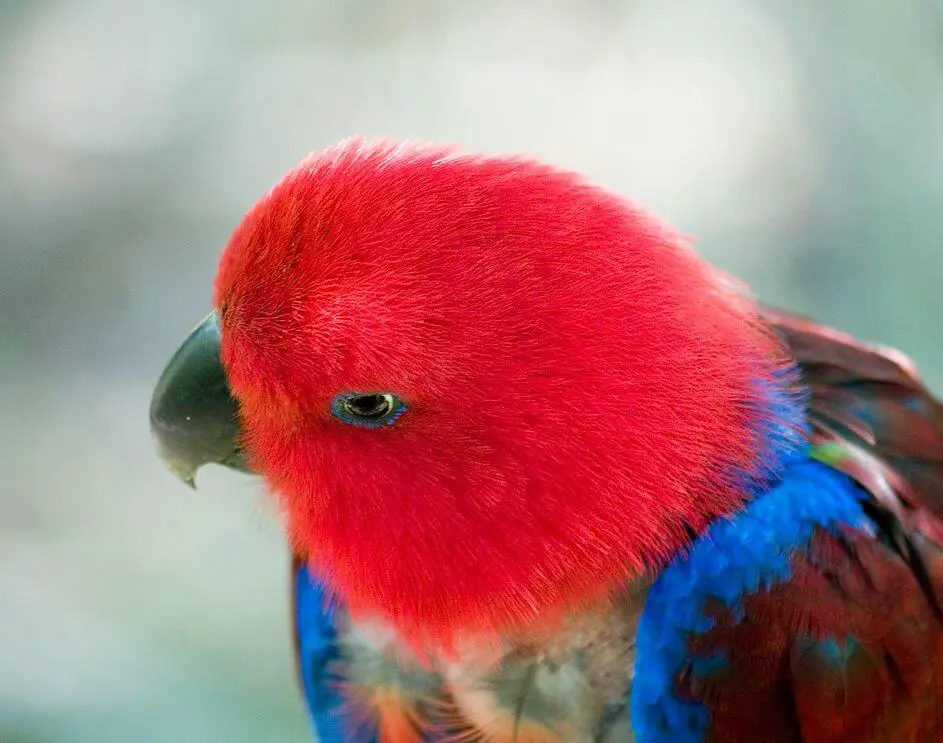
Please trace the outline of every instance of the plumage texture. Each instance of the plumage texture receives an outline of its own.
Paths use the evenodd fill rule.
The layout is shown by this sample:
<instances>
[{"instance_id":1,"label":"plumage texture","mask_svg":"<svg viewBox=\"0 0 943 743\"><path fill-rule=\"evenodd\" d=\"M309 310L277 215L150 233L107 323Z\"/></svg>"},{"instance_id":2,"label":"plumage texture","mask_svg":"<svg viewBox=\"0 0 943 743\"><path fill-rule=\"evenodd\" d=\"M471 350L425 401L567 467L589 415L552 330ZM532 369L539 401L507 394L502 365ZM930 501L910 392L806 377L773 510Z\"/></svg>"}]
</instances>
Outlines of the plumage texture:
<instances>
[{"instance_id":1,"label":"plumage texture","mask_svg":"<svg viewBox=\"0 0 943 743\"><path fill-rule=\"evenodd\" d=\"M641 743L700 741L775 743L876 742L933 743L943 736L943 664L943 630L937 605L943 582L940 543L931 536L937 522L922 503L935 503L939 490L916 490L939 472L940 409L898 353L864 346L843 335L791 315L765 310L765 315L785 337L812 392L809 401L815 448L801 447L783 455L789 464L782 480L732 521L720 521L661 575L661 594L644 597L648 624L640 634L633 692L635 740ZM909 410L916 418L894 438L895 469L873 455L888 448L891 441L880 422L885 415L895 420ZM863 438L820 424L826 410L839 413ZM617 715L597 720L599 736L609 739L628 720ZM852 474L858 484L838 473L839 468ZM909 493L907 503L888 500ZM866 422L853 413L868 410ZM510 701L505 714L520 708ZM907 429L925 434L908 438ZM845 403L822 405L836 397Z\"/></svg>"},{"instance_id":2,"label":"plumage texture","mask_svg":"<svg viewBox=\"0 0 943 743\"><path fill-rule=\"evenodd\" d=\"M300 560L293 566L293 611L298 669L310 715L320 743L392 743L412 740L491 743L589 743L628 720L629 669L632 661L634 627L640 596L624 595L606 611L574 618L550 636L517 638L483 656L476 649L457 659L440 656L430 661L411 654L381 622L357 622L340 606L326 603L325 588Z\"/></svg>"},{"instance_id":3,"label":"plumage texture","mask_svg":"<svg viewBox=\"0 0 943 743\"><path fill-rule=\"evenodd\" d=\"M798 635L805 636L812 622L778 609L772 627L766 627L744 612L750 596L767 596L787 581L796 580L795 561L808 550L817 531L865 528L860 501L864 494L839 472L803 458L788 469L780 483L732 520L716 522L683 560L677 560L664 571L649 592L639 629L638 644L647 650L638 657L632 701L633 720L642 740L678 743L702 742L707 725L724 731L719 740L728 740L731 732L722 727L719 716L732 711L737 732L742 736L746 731L762 740L764 727L781 735L788 727L770 707L783 682L777 644L785 645ZM718 615L738 626L745 625L743 639L732 651L715 629ZM700 684L721 673L726 679L716 694L698 694ZM677 694L679 684L687 694L680 699ZM736 667L736 663L749 663L749 668Z\"/></svg>"},{"instance_id":4,"label":"plumage texture","mask_svg":"<svg viewBox=\"0 0 943 743\"><path fill-rule=\"evenodd\" d=\"M939 505L943 490L943 407L926 391L908 359L895 350L863 345L846 335L795 316L767 309L763 316L782 334L799 363L802 380L810 391L811 456L792 466L778 486L730 523L718 522L694 548L691 558L679 559L663 573L650 595L641 626L632 711L639 740L780 743L930 743L943 739L943 614L939 609L943 584L943 543L940 539ZM797 474L820 482L796 492ZM755 528L765 510L773 519ZM842 482L838 470L852 478Z\"/></svg>"},{"instance_id":5,"label":"plumage texture","mask_svg":"<svg viewBox=\"0 0 943 743\"><path fill-rule=\"evenodd\" d=\"M637 743L710 741L764 743L935 743L943 739L943 411L899 352L864 345L827 327L752 303L735 283L699 259L678 235L639 209L573 175L522 159L463 155L438 147L349 141L305 161L250 211L223 253L215 288L226 376L239 402L247 452L285 509L293 549L296 643L303 688L321 741L606 741L634 734ZM352 427L331 413L339 395L373 391L402 397L406 411L388 425Z\"/></svg>"},{"instance_id":6,"label":"plumage texture","mask_svg":"<svg viewBox=\"0 0 943 743\"><path fill-rule=\"evenodd\" d=\"M286 509L292 541L356 615L378 613L406 634L447 643L467 634L506 631L592 600L665 560L716 517L741 504L744 483L775 471L768 434L788 387L788 369L778 342L729 280L700 259L676 234L644 212L577 176L523 159L460 155L442 148L351 141L304 161L250 211L223 253L214 293L221 319L223 363L240 403L248 451ZM350 390L392 391L404 398L409 409L393 426L370 432L343 425L330 415L330 399Z\"/></svg>"}]
</instances>

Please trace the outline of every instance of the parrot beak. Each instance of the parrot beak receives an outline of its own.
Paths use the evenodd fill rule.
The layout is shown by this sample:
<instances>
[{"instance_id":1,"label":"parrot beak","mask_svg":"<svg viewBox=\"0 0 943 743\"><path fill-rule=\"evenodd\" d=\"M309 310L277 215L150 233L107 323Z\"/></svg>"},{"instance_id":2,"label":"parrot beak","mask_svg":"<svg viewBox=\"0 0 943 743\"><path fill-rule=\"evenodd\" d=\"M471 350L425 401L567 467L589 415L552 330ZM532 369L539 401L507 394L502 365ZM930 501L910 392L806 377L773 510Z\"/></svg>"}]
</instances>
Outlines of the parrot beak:
<instances>
[{"instance_id":1,"label":"parrot beak","mask_svg":"<svg viewBox=\"0 0 943 743\"><path fill-rule=\"evenodd\" d=\"M240 435L237 403L231 394L220 359L220 330L217 316L214 311L204 319L182 344L166 366L153 392L150 409L150 426L159 454L170 470L185 483L194 488L196 471L204 464L214 463L245 472L250 471L239 445Z\"/></svg>"}]
</instances>

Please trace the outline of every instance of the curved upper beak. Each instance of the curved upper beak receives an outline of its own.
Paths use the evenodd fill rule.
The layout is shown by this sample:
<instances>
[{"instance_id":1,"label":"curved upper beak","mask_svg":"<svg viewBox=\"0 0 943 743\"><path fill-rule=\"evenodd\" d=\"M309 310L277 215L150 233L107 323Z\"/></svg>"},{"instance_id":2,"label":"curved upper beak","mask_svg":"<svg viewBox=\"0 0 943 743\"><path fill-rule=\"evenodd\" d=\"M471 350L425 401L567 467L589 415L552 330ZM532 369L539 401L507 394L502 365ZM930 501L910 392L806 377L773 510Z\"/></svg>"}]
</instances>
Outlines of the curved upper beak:
<instances>
[{"instance_id":1,"label":"curved upper beak","mask_svg":"<svg viewBox=\"0 0 943 743\"><path fill-rule=\"evenodd\" d=\"M153 392L150 409L150 426L159 454L171 471L187 484L194 488L196 471L204 464L214 463L242 471L250 471L239 445L240 435L237 403L231 394L220 359L220 332L217 315L213 312L205 318L181 345L165 367Z\"/></svg>"}]
</instances>

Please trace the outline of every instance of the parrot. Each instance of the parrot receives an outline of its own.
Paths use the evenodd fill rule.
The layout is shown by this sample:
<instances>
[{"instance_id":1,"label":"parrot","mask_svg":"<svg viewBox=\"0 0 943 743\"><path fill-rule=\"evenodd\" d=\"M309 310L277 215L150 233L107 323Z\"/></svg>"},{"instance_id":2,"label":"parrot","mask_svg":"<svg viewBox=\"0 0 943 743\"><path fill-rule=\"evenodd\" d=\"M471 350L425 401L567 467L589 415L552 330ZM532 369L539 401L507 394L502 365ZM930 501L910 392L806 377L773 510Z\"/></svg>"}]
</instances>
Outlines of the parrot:
<instances>
[{"instance_id":1,"label":"parrot","mask_svg":"<svg viewBox=\"0 0 943 743\"><path fill-rule=\"evenodd\" d=\"M300 690L314 733L321 742L561 743L938 743L943 740L943 410L907 356L760 302L742 282L703 259L686 236L633 202L573 171L524 155L491 155L433 142L352 137L307 157L250 208L222 251L212 289L212 310L169 360L153 391L149 422L161 459L190 486L199 467L212 463L258 476L279 514L288 551L291 630Z\"/></svg>"}]
</instances>

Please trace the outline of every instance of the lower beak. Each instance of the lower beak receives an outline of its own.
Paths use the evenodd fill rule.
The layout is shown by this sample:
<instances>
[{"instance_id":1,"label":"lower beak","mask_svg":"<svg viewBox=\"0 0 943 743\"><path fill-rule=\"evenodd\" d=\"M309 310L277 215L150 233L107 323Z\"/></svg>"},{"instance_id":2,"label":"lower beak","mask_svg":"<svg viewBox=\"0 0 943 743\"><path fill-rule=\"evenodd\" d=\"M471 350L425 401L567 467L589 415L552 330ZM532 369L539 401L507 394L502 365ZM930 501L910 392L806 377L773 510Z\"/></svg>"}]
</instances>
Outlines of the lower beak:
<instances>
[{"instance_id":1,"label":"lower beak","mask_svg":"<svg viewBox=\"0 0 943 743\"><path fill-rule=\"evenodd\" d=\"M249 471L239 444L240 434L237 403L231 394L220 359L220 332L217 315L213 312L205 318L181 345L164 369L153 392L150 410L150 426L159 454L171 471L185 483L195 488L195 473L203 464L214 463L242 471Z\"/></svg>"}]
</instances>

